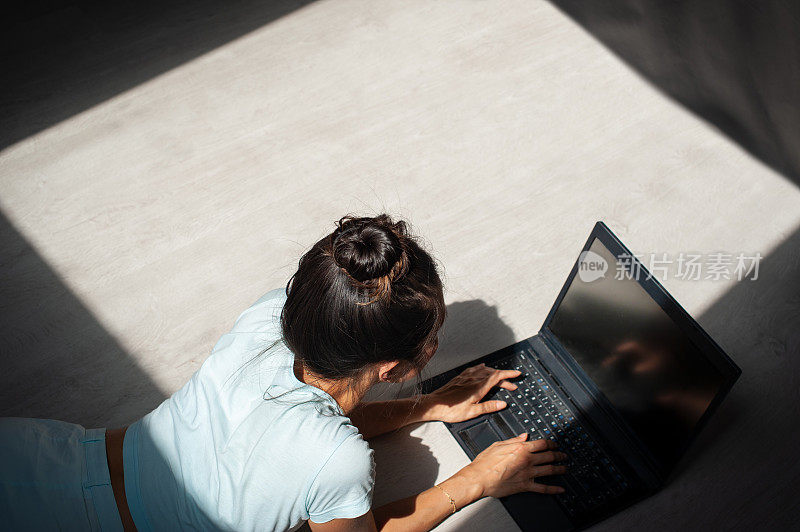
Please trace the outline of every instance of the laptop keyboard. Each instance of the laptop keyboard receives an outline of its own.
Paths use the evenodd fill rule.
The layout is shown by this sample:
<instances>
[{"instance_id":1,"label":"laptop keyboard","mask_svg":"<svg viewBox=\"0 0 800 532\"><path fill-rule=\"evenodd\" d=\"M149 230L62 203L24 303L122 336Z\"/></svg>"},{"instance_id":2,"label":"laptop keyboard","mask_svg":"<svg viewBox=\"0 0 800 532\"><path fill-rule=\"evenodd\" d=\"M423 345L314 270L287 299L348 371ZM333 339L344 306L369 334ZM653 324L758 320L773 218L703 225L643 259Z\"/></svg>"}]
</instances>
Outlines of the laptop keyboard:
<instances>
[{"instance_id":1,"label":"laptop keyboard","mask_svg":"<svg viewBox=\"0 0 800 532\"><path fill-rule=\"evenodd\" d=\"M558 442L559 450L567 454L568 473L553 478L549 483L562 485L566 492L555 496L570 517L586 513L623 494L628 488L628 483L617 466L575 414L575 409L571 406L568 394L558 385L558 381L538 362L538 358L531 349L525 354L515 354L490 365L499 369L516 369L522 371L522 375L512 381L519 387L511 392L500 388L486 398L507 401L508 407L498 413L511 430L511 434L529 433L529 439L548 439Z\"/></svg>"}]
</instances>

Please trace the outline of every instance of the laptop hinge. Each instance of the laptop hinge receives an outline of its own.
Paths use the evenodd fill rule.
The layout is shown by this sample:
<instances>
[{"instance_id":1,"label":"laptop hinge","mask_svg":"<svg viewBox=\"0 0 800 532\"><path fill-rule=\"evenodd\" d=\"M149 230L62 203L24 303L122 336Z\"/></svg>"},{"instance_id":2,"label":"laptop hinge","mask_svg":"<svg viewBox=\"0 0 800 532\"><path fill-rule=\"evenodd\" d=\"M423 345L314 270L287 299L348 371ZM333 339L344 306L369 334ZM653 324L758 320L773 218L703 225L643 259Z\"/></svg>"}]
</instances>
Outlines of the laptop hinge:
<instances>
[{"instance_id":1,"label":"laptop hinge","mask_svg":"<svg viewBox=\"0 0 800 532\"><path fill-rule=\"evenodd\" d=\"M533 348L553 374L560 382L564 390L591 420L604 437L616 447L617 452L628 460L631 466L640 473L645 481L654 488L660 487L665 479L657 461L653 457L649 450L633 432L629 426L605 399L598 396L594 386L569 353L547 329L542 329L538 335L529 340Z\"/></svg>"}]
</instances>

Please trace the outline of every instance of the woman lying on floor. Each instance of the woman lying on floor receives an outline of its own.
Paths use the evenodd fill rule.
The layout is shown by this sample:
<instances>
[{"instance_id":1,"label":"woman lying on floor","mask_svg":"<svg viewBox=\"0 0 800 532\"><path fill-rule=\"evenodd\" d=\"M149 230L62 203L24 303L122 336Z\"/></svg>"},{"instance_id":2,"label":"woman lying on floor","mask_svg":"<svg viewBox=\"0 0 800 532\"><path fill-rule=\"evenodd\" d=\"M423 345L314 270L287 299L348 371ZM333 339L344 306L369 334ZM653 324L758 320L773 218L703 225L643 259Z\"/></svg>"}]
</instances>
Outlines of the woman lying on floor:
<instances>
[{"instance_id":1,"label":"woman lying on floor","mask_svg":"<svg viewBox=\"0 0 800 532\"><path fill-rule=\"evenodd\" d=\"M502 401L480 401L495 385L512 391L516 386L506 380L520 375L516 370L497 370L481 365L468 369L444 387L431 394L385 402L360 402L369 388L378 382L400 382L415 378L437 350L437 334L446 316L442 285L434 260L408 233L406 224L384 215L373 218L345 217L304 255L285 290L270 291L244 312L189 382L148 415L125 428L106 431L52 420L9 418L0 420L0 521L10 529L129 530L294 530L307 520L313 531L430 530L448 515L485 496L499 497L522 491L557 494L562 488L536 483L537 477L562 473L564 468L551 463L565 458L549 440L526 441L527 434L493 444L455 475L419 494L372 509L374 462L367 439L415 422L436 420L458 422L506 407Z\"/></svg>"}]
</instances>

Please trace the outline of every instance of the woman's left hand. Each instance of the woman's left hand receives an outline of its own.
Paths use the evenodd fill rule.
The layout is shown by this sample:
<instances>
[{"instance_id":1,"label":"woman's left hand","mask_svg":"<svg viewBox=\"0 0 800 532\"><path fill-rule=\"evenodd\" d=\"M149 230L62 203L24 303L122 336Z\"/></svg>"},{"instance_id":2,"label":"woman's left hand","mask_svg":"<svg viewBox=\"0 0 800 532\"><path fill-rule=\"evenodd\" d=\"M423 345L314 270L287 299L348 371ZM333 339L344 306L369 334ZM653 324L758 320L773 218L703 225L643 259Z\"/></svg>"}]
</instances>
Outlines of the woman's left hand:
<instances>
[{"instance_id":1,"label":"woman's left hand","mask_svg":"<svg viewBox=\"0 0 800 532\"><path fill-rule=\"evenodd\" d=\"M483 363L466 369L441 388L425 396L423 400L428 406L425 418L429 420L443 421L453 423L469 420L483 414L499 411L507 406L506 402L501 400L481 401L492 388L496 386L510 391L516 389L517 385L505 380L519 376L521 372L517 370L501 370L488 367Z\"/></svg>"}]
</instances>

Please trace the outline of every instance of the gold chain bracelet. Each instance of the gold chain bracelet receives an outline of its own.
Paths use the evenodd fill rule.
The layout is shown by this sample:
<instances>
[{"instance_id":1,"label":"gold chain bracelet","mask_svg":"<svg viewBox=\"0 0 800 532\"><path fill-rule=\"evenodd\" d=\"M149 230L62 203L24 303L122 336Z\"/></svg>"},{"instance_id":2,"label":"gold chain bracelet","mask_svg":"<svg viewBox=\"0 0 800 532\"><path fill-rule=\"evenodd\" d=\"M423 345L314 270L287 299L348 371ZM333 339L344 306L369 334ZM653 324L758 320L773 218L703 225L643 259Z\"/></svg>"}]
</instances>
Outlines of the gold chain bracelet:
<instances>
[{"instance_id":1,"label":"gold chain bracelet","mask_svg":"<svg viewBox=\"0 0 800 532\"><path fill-rule=\"evenodd\" d=\"M455 500L453 499L451 495L440 486L438 485L434 485L439 489L448 497L449 501L452 506L452 514L456 513L457 509Z\"/></svg>"}]
</instances>

